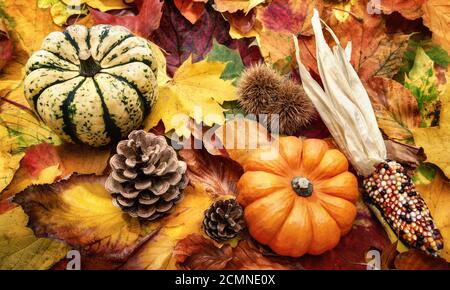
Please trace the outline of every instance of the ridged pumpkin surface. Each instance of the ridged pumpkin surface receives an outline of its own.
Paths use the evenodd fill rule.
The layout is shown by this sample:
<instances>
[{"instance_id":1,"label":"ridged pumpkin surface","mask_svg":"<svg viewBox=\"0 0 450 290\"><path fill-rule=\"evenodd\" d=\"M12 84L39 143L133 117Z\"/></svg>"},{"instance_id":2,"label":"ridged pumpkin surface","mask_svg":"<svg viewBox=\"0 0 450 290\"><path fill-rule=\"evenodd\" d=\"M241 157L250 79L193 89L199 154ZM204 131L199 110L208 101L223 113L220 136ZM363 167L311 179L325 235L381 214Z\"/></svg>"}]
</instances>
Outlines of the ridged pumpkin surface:
<instances>
[{"instance_id":1,"label":"ridged pumpkin surface","mask_svg":"<svg viewBox=\"0 0 450 290\"><path fill-rule=\"evenodd\" d=\"M308 139L304 140L294 137L280 137L279 152L269 157L266 151L262 150L256 151L244 164L244 173L238 183L238 200L245 208L245 217L250 234L259 242L268 246L278 254L295 257L299 257L306 253L317 255L331 249L337 245L341 236L345 235L351 228L356 215L355 203L359 195L356 177L348 171L348 161L340 151L335 149L329 149L326 142L316 139ZM310 181L312 188L309 196L299 194L293 189L292 181L297 177L303 177Z\"/></svg>"},{"instance_id":2,"label":"ridged pumpkin surface","mask_svg":"<svg viewBox=\"0 0 450 290\"><path fill-rule=\"evenodd\" d=\"M157 97L156 80L157 65L151 49L146 40L135 36L127 29L121 26L97 25L89 29L80 25L72 25L63 32L52 32L44 40L40 50L32 55L26 64L25 95L30 105L41 119L65 141L87 144L93 146L101 146L120 139L141 125L145 117L149 112Z\"/></svg>"}]
</instances>

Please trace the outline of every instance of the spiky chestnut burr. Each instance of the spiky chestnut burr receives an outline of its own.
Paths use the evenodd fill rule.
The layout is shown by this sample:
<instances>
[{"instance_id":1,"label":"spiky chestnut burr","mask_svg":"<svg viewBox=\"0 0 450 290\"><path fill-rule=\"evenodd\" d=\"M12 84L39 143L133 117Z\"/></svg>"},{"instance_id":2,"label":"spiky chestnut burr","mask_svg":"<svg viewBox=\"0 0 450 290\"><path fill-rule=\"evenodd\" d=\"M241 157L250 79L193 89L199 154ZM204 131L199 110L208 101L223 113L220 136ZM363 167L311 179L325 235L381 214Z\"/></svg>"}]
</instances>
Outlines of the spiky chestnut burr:
<instances>
[{"instance_id":1,"label":"spiky chestnut burr","mask_svg":"<svg viewBox=\"0 0 450 290\"><path fill-rule=\"evenodd\" d=\"M246 69L238 80L237 87L237 93L240 104L246 112L257 115L262 114L266 114L268 124L278 119L280 133L288 135L294 134L303 126L309 124L313 117L315 111L313 105L306 95L301 85L286 77L281 75L273 69L264 64L259 64Z\"/></svg>"},{"instance_id":2,"label":"spiky chestnut burr","mask_svg":"<svg viewBox=\"0 0 450 290\"><path fill-rule=\"evenodd\" d=\"M365 179L363 183L364 185L366 196L370 203L376 206L392 229L407 246L417 248L436 257L439 251L443 248L443 238L440 232L435 225L429 210L424 200L416 190L411 178L400 163L393 161L388 161L378 165L373 174Z\"/></svg>"}]
</instances>

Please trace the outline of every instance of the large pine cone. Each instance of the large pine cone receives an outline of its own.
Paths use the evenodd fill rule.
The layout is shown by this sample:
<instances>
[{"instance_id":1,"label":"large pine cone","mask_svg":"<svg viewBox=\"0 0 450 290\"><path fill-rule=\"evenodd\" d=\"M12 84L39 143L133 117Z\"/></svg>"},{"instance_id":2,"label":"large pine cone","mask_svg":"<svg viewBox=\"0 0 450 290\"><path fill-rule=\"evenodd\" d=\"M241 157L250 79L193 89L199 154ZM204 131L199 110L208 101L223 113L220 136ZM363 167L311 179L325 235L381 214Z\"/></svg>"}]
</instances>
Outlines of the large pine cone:
<instances>
[{"instance_id":1,"label":"large pine cone","mask_svg":"<svg viewBox=\"0 0 450 290\"><path fill-rule=\"evenodd\" d=\"M225 241L234 238L241 230L245 228L245 222L243 218L243 208L237 203L235 199L229 199L227 200L220 200L213 203L205 212L203 223L203 228L207 235L217 241Z\"/></svg>"},{"instance_id":2,"label":"large pine cone","mask_svg":"<svg viewBox=\"0 0 450 290\"><path fill-rule=\"evenodd\" d=\"M170 212L174 207L183 197L183 189L187 186L188 180L185 174L187 166L185 162L178 160L177 155L174 149L168 145L164 137L155 135L141 130L135 130L129 134L128 140L120 141L117 147L117 153L110 160L112 171L106 182L105 186L108 191L112 193L114 204L121 208L131 216L149 220L154 220Z\"/></svg>"}]
</instances>

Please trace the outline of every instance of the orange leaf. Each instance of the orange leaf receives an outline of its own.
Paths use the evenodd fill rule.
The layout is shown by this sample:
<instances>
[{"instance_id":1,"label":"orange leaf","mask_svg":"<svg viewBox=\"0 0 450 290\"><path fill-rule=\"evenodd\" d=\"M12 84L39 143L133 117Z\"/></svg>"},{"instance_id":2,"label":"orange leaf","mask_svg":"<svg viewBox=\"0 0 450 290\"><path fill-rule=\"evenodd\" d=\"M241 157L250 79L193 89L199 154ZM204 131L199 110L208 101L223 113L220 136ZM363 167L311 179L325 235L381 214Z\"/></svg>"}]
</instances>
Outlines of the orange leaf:
<instances>
[{"instance_id":1,"label":"orange leaf","mask_svg":"<svg viewBox=\"0 0 450 290\"><path fill-rule=\"evenodd\" d=\"M374 77L368 81L367 87L379 125L386 135L393 139L404 143L411 142L412 138L412 130L420 125L420 115L417 102L415 98L410 91L394 80L380 77Z\"/></svg>"},{"instance_id":2,"label":"orange leaf","mask_svg":"<svg viewBox=\"0 0 450 290\"><path fill-rule=\"evenodd\" d=\"M378 0L376 4L374 0L371 0L367 6L372 7L373 4L373 9L380 9L386 14L390 14L394 12L398 12L405 18L413 20L419 18L423 15L422 5L427 1L425 0Z\"/></svg>"},{"instance_id":3,"label":"orange leaf","mask_svg":"<svg viewBox=\"0 0 450 290\"><path fill-rule=\"evenodd\" d=\"M198 21L204 12L205 8L205 3L208 1L188 0L174 0L175 5L183 16L190 22L194 24Z\"/></svg>"},{"instance_id":4,"label":"orange leaf","mask_svg":"<svg viewBox=\"0 0 450 290\"><path fill-rule=\"evenodd\" d=\"M227 158L220 156L215 156L211 155L205 150L194 150L182 149L179 153L188 166L188 175L190 182L194 187L198 186L202 186L207 193L213 196L228 195L237 195L237 191L236 184L240 177L243 173L243 169L235 162Z\"/></svg>"}]
</instances>

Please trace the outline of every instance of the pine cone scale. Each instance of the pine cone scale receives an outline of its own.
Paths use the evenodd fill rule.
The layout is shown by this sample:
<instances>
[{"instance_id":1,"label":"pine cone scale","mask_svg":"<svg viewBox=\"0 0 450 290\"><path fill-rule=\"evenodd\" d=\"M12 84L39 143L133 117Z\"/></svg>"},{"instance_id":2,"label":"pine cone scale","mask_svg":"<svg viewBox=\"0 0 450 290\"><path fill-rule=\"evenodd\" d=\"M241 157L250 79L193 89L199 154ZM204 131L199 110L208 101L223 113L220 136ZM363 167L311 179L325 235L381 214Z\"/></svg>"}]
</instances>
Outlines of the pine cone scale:
<instances>
[{"instance_id":1,"label":"pine cone scale","mask_svg":"<svg viewBox=\"0 0 450 290\"><path fill-rule=\"evenodd\" d=\"M117 146L117 153L110 160L112 171L106 182L105 187L112 195L114 204L127 212L130 216L148 220L153 220L163 216L171 212L175 204L181 200L183 195L183 190L187 185L187 178L185 174L187 167L185 162L178 160L175 150L169 146L163 136L159 136L141 130L131 132L128 137L130 139L121 141Z\"/></svg>"}]
</instances>

